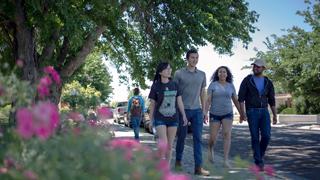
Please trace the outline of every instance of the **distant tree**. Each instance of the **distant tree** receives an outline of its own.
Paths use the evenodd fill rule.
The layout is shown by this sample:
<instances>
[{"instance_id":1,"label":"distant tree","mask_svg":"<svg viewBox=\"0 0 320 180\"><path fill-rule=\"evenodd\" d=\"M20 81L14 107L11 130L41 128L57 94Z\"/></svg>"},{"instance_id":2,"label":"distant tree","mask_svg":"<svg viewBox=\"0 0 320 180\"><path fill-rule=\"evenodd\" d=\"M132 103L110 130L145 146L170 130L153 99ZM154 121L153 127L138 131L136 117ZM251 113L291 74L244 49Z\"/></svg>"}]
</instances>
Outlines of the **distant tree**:
<instances>
[{"instance_id":1,"label":"distant tree","mask_svg":"<svg viewBox=\"0 0 320 180\"><path fill-rule=\"evenodd\" d=\"M97 52L96 53L90 54L87 58L84 64L78 69L77 69L68 82L71 81L75 80L79 82L83 87L89 86L94 88L101 93L101 100L105 102L107 101L111 94L113 89L111 88L112 77L108 71L106 66L103 62L103 60L102 55Z\"/></svg>"},{"instance_id":2,"label":"distant tree","mask_svg":"<svg viewBox=\"0 0 320 180\"><path fill-rule=\"evenodd\" d=\"M272 36L273 40L271 41L268 37L265 43L269 50L265 52L258 52L257 56L266 59L269 67L268 74L284 91L289 92L293 95L295 107L298 113L308 114L311 113L320 113L320 65L319 61L320 53L320 23L319 19L320 15L320 1L316 0L313 5L308 1L305 2L310 5L306 11L299 11L298 14L304 17L306 22L312 27L312 31L308 32L298 27L293 27L286 31L289 33L280 37L274 35Z\"/></svg>"},{"instance_id":3,"label":"distant tree","mask_svg":"<svg viewBox=\"0 0 320 180\"><path fill-rule=\"evenodd\" d=\"M72 81L72 82L65 85L62 91L61 101L64 103L68 103L72 110L80 112L86 114L88 110L88 109L97 107L101 102L101 93L94 88L89 85L87 86L83 86L77 81Z\"/></svg>"}]
</instances>

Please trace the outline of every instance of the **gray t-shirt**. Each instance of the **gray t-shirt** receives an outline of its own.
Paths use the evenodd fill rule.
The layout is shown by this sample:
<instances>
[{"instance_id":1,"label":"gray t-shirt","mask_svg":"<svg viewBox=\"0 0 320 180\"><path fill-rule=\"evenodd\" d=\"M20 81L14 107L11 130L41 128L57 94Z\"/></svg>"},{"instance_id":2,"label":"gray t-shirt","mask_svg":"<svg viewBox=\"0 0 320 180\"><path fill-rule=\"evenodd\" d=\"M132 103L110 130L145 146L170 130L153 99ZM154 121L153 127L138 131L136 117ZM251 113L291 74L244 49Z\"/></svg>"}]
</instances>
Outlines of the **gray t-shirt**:
<instances>
[{"instance_id":1,"label":"gray t-shirt","mask_svg":"<svg viewBox=\"0 0 320 180\"><path fill-rule=\"evenodd\" d=\"M220 116L225 115L229 113L233 113L233 109L231 99L231 97L236 95L236 93L234 85L231 83L227 83L223 85L218 82L219 81L213 81L215 82L211 82L208 88L208 93L209 97L210 95L212 96L211 103L210 113L216 115Z\"/></svg>"},{"instance_id":2,"label":"gray t-shirt","mask_svg":"<svg viewBox=\"0 0 320 180\"><path fill-rule=\"evenodd\" d=\"M175 72L174 79L174 80L178 85L180 93L181 91L182 96L182 100L184 104L184 108L187 109L197 109L201 108L200 103L200 93L202 89L206 87L206 76L204 72L198 69L197 69L193 72L189 71L187 68L183 68Z\"/></svg>"}]
</instances>

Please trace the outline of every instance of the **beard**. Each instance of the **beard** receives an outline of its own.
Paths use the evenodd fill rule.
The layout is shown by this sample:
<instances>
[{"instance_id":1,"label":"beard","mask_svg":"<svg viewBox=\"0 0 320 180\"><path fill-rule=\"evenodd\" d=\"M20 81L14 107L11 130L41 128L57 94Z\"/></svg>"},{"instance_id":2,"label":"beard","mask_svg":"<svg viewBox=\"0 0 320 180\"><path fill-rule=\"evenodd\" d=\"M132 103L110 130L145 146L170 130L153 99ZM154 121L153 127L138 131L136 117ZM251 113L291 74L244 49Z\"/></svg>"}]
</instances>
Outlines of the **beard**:
<instances>
[{"instance_id":1,"label":"beard","mask_svg":"<svg viewBox=\"0 0 320 180\"><path fill-rule=\"evenodd\" d=\"M263 72L253 72L255 76L261 76Z\"/></svg>"}]
</instances>

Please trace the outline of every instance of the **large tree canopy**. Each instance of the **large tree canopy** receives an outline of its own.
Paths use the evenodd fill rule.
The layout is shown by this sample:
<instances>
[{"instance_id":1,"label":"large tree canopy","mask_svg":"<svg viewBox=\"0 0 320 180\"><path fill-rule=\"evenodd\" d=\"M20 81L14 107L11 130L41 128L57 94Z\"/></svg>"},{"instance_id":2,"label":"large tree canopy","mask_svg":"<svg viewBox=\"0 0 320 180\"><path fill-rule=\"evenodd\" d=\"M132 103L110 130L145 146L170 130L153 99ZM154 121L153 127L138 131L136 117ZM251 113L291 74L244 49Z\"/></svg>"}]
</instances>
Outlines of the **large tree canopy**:
<instances>
[{"instance_id":1,"label":"large tree canopy","mask_svg":"<svg viewBox=\"0 0 320 180\"><path fill-rule=\"evenodd\" d=\"M117 1L109 0L27 0L2 0L0 6L0 62L10 61L13 65L16 59L24 60L24 66L21 73L22 78L33 83L37 82L42 66L53 65L60 73L63 80L67 79L80 67L96 45L103 51L106 57L114 63L120 72L126 71L135 82L139 83L141 87L145 87L145 79L153 76L154 70L159 61L164 60L170 61L174 69L183 66L182 54L189 48L212 43L217 51L221 53L232 53L233 40L241 40L245 47L251 41L250 34L257 30L253 25L256 21L258 16L256 12L248 10L248 4L243 0L222 0L218 1L206 0L199 1L189 0L182 1L178 0L171 1L165 0L148 0L144 1L122 0Z\"/></svg>"},{"instance_id":2,"label":"large tree canopy","mask_svg":"<svg viewBox=\"0 0 320 180\"><path fill-rule=\"evenodd\" d=\"M312 27L312 31L308 32L298 27L294 27L288 30L288 34L280 37L274 35L271 41L268 37L266 44L268 48L268 51L258 53L258 57L266 59L270 68L268 72L272 79L283 89L287 92L292 92L297 112L305 114L312 113L320 113L320 66L319 62L320 52L320 23L319 19L320 15L320 1L316 0L312 6L309 1L305 1L310 5L306 11L297 13L305 17L305 21Z\"/></svg>"}]
</instances>

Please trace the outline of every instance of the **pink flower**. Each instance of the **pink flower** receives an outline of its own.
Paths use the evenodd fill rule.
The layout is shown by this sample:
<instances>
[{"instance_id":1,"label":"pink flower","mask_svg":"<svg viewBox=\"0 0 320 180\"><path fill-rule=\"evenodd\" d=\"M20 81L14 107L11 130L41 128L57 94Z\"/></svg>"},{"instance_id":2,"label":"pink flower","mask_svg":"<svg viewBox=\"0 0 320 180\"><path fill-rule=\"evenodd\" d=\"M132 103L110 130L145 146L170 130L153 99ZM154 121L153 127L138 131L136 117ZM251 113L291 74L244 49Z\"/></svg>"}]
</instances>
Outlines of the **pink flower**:
<instances>
[{"instance_id":1,"label":"pink flower","mask_svg":"<svg viewBox=\"0 0 320 180\"><path fill-rule=\"evenodd\" d=\"M48 76L44 76L46 77L41 78L39 83L37 87L37 90L40 95L41 98L42 96L42 98L49 95L50 93L50 92L49 88L52 83L52 81L50 77Z\"/></svg>"},{"instance_id":2,"label":"pink flower","mask_svg":"<svg viewBox=\"0 0 320 180\"><path fill-rule=\"evenodd\" d=\"M181 174L179 174L169 173L165 175L163 179L166 180L191 180L191 178L189 176Z\"/></svg>"},{"instance_id":3,"label":"pink flower","mask_svg":"<svg viewBox=\"0 0 320 180\"><path fill-rule=\"evenodd\" d=\"M24 60L18 59L17 58L16 63L17 67L22 68L24 64L23 61Z\"/></svg>"},{"instance_id":4,"label":"pink flower","mask_svg":"<svg viewBox=\"0 0 320 180\"><path fill-rule=\"evenodd\" d=\"M160 139L158 142L158 150L160 155L163 155L167 153L168 151L168 146L167 142Z\"/></svg>"},{"instance_id":5,"label":"pink flower","mask_svg":"<svg viewBox=\"0 0 320 180\"><path fill-rule=\"evenodd\" d=\"M94 120L89 120L88 123L91 127L96 127L97 126L97 122Z\"/></svg>"},{"instance_id":6,"label":"pink flower","mask_svg":"<svg viewBox=\"0 0 320 180\"><path fill-rule=\"evenodd\" d=\"M37 180L38 178L38 177L33 171L27 170L26 172L25 170L23 174L24 176L27 180Z\"/></svg>"},{"instance_id":7,"label":"pink flower","mask_svg":"<svg viewBox=\"0 0 320 180\"><path fill-rule=\"evenodd\" d=\"M41 98L45 98L44 97L49 95L50 93L50 91L48 87L47 86L39 85L38 84L37 90Z\"/></svg>"},{"instance_id":8,"label":"pink flower","mask_svg":"<svg viewBox=\"0 0 320 180\"><path fill-rule=\"evenodd\" d=\"M48 66L44 68L44 72L51 75L51 76L55 82L59 85L61 82L60 76L59 75L57 71L51 66Z\"/></svg>"},{"instance_id":9,"label":"pink flower","mask_svg":"<svg viewBox=\"0 0 320 180\"><path fill-rule=\"evenodd\" d=\"M249 171L255 175L256 179L261 180L263 179L263 176L260 175L260 168L256 165L251 165L248 169Z\"/></svg>"},{"instance_id":10,"label":"pink flower","mask_svg":"<svg viewBox=\"0 0 320 180\"><path fill-rule=\"evenodd\" d=\"M0 174L6 174L8 171L9 170L5 167L0 167Z\"/></svg>"},{"instance_id":11,"label":"pink flower","mask_svg":"<svg viewBox=\"0 0 320 180\"><path fill-rule=\"evenodd\" d=\"M164 159L161 159L157 165L156 168L157 169L163 172L165 175L169 173L170 171L170 169L168 161Z\"/></svg>"},{"instance_id":12,"label":"pink flower","mask_svg":"<svg viewBox=\"0 0 320 180\"><path fill-rule=\"evenodd\" d=\"M11 168L16 166L16 164L15 160L10 157L5 157L4 161L3 159L4 163L4 166L7 168Z\"/></svg>"},{"instance_id":13,"label":"pink flower","mask_svg":"<svg viewBox=\"0 0 320 180\"><path fill-rule=\"evenodd\" d=\"M33 136L34 135L38 136L40 139L44 140L51 136L53 134L59 123L59 116L58 109L56 105L50 102L40 102L34 106L31 110L26 108L19 109L17 112L17 119L18 125L17 130L19 135L24 138L27 139Z\"/></svg>"},{"instance_id":14,"label":"pink flower","mask_svg":"<svg viewBox=\"0 0 320 180\"><path fill-rule=\"evenodd\" d=\"M134 139L124 138L118 138L120 139L115 139L111 140L110 145L112 148L116 148L127 149L131 150L135 148L140 148L141 146L141 144L135 140Z\"/></svg>"},{"instance_id":15,"label":"pink flower","mask_svg":"<svg viewBox=\"0 0 320 180\"><path fill-rule=\"evenodd\" d=\"M112 110L110 108L106 107L101 107L97 109L97 113L99 118L107 118L105 119L110 118L112 117Z\"/></svg>"},{"instance_id":16,"label":"pink flower","mask_svg":"<svg viewBox=\"0 0 320 180\"><path fill-rule=\"evenodd\" d=\"M275 176L275 171L273 167L269 165L266 165L264 168L265 173L269 176Z\"/></svg>"},{"instance_id":17,"label":"pink flower","mask_svg":"<svg viewBox=\"0 0 320 180\"><path fill-rule=\"evenodd\" d=\"M34 129L33 126L33 117L32 113L29 109L25 108L21 108L23 109L18 109L16 116L17 120L17 131L19 135L23 138L28 139L32 137Z\"/></svg>"},{"instance_id":18,"label":"pink flower","mask_svg":"<svg viewBox=\"0 0 320 180\"><path fill-rule=\"evenodd\" d=\"M70 112L67 116L68 118L73 120L77 122L84 121L84 119L83 115L77 112Z\"/></svg>"},{"instance_id":19,"label":"pink flower","mask_svg":"<svg viewBox=\"0 0 320 180\"><path fill-rule=\"evenodd\" d=\"M40 79L40 84L46 86L48 86L52 84L52 81L50 77L49 76L45 76Z\"/></svg>"},{"instance_id":20,"label":"pink flower","mask_svg":"<svg viewBox=\"0 0 320 180\"><path fill-rule=\"evenodd\" d=\"M260 172L260 168L256 165L252 165L248 168L251 173L255 174L259 174Z\"/></svg>"}]
</instances>

